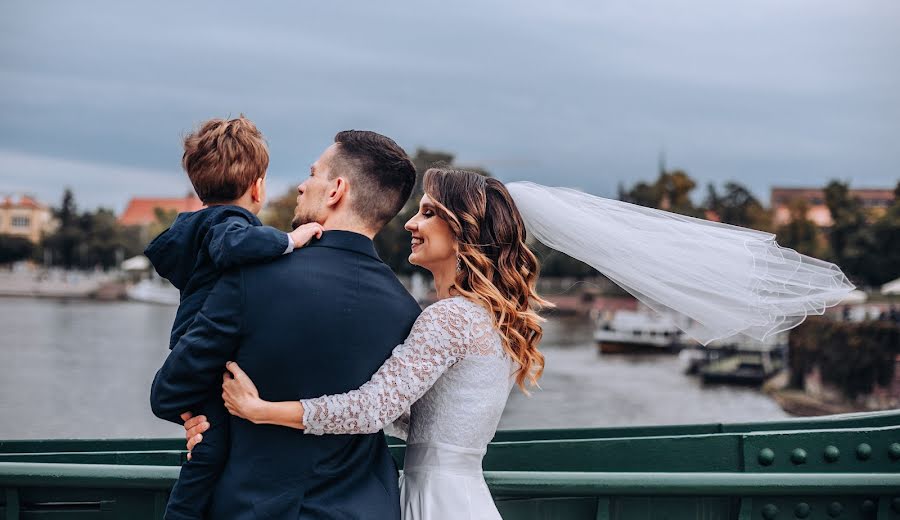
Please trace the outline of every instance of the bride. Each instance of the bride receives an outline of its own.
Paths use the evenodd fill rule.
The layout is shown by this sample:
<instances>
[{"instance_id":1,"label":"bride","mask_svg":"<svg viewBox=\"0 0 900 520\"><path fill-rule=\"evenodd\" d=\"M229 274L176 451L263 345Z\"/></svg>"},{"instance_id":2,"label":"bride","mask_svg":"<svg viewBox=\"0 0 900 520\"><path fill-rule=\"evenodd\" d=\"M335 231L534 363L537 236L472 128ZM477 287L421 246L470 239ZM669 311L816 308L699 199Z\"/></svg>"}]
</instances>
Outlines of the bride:
<instances>
[{"instance_id":1,"label":"bride","mask_svg":"<svg viewBox=\"0 0 900 520\"><path fill-rule=\"evenodd\" d=\"M286 402L262 401L252 381L234 362L227 364L222 394L229 413L253 422L296 428L310 434L355 434L385 431L407 441L401 492L403 519L500 519L484 479L481 464L487 445L493 437L512 386L535 384L543 369L543 355L536 349L543 332L535 308L548 304L534 292L539 263L525 244L525 227L544 243L589 263L655 310L684 315L692 325L687 332L703 343L739 333L758 338L789 328L839 301L853 287L836 266L779 247L770 234L690 218L566 190L525 183L504 184L495 179L463 170L431 169L425 173L419 211L405 226L412 234L410 261L431 271L439 300L422 312L407 339L361 388L347 393ZM189 450L201 440L207 419L201 415L185 422Z\"/></svg>"},{"instance_id":2,"label":"bride","mask_svg":"<svg viewBox=\"0 0 900 520\"><path fill-rule=\"evenodd\" d=\"M508 191L499 180L460 170L430 169L424 176L424 192L418 212L405 226L412 234L410 262L432 272L439 301L425 309L413 326L409 336L366 384L353 392L297 401L274 403L261 400L252 382L234 362L228 364L223 396L230 413L259 424L275 424L304 430L308 435L373 433L384 429L408 442L401 484L401 509L404 519L500 519L482 474L481 460L495 432L512 386L536 382L543 368L543 355L536 349L542 334L540 319L532 306L546 304L534 290L538 272L537 259L525 244L525 226ZM190 450L197 441L189 430L204 420L201 416L187 422Z\"/></svg>"}]
</instances>

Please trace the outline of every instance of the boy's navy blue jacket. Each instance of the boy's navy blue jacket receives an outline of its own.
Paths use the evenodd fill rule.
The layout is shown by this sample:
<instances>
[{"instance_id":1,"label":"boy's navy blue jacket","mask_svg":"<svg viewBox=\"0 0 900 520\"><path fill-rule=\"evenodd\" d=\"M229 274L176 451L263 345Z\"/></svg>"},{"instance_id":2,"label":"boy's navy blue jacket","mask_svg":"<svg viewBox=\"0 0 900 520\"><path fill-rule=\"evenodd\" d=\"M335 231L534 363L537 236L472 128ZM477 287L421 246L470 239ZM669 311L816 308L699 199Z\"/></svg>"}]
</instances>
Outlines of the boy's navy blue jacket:
<instances>
[{"instance_id":1,"label":"boy's navy blue jacket","mask_svg":"<svg viewBox=\"0 0 900 520\"><path fill-rule=\"evenodd\" d=\"M170 337L170 349L173 348L200 310L209 293L224 270L235 266L275 259L287 251L290 238L287 233L263 225L252 212L238 206L228 205L216 205L193 212L180 213L171 227L155 238L148 246L144 252L160 276L169 280L182 294Z\"/></svg>"}]
</instances>

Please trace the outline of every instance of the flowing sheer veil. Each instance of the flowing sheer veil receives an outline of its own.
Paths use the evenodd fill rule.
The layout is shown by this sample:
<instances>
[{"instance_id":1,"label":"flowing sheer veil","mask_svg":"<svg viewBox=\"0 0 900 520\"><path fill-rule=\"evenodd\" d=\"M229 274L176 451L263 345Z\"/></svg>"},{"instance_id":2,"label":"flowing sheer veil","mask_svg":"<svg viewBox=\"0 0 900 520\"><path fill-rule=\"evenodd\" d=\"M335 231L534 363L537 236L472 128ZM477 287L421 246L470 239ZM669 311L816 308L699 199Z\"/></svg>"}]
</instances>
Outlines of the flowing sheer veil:
<instances>
[{"instance_id":1,"label":"flowing sheer veil","mask_svg":"<svg viewBox=\"0 0 900 520\"><path fill-rule=\"evenodd\" d=\"M690 320L676 320L676 325L704 345L714 340L741 334L760 340L798 325L810 314L822 314L826 308L840 302L854 287L836 265L804 255L778 245L773 234L704 220L590 195L573 189L548 187L528 182L514 182L506 184L524 220L529 233L544 244L592 266L652 309L663 314L674 313Z\"/></svg>"}]
</instances>

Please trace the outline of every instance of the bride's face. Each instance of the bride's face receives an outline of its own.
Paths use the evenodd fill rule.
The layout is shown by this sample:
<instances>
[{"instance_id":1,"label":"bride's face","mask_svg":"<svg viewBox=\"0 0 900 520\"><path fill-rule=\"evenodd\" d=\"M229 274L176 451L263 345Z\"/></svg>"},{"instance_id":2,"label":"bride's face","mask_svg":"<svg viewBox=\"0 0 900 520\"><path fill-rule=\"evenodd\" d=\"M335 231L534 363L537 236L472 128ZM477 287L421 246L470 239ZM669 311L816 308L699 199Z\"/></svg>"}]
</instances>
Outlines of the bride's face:
<instances>
[{"instance_id":1,"label":"bride's face","mask_svg":"<svg viewBox=\"0 0 900 520\"><path fill-rule=\"evenodd\" d=\"M423 195L419 207L419 211L406 223L405 227L411 234L411 253L409 257L409 262L434 272L446 269L455 270L457 249L456 241L447 223L436 214L432 202L427 195Z\"/></svg>"}]
</instances>

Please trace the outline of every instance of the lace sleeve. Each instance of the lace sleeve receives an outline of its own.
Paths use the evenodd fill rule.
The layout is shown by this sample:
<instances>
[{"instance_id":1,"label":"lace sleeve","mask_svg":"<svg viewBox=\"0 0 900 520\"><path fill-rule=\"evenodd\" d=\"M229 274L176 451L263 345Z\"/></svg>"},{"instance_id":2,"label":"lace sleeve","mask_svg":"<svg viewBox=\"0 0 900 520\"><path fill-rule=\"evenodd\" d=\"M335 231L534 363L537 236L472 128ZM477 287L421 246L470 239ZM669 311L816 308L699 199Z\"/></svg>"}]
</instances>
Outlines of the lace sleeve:
<instances>
[{"instance_id":1,"label":"lace sleeve","mask_svg":"<svg viewBox=\"0 0 900 520\"><path fill-rule=\"evenodd\" d=\"M303 421L306 433L319 435L326 434L356 434L377 432L395 420L432 386L442 373L465 356L472 316L461 303L452 299L446 299L431 305L417 319L406 341L394 349L391 355L367 383L358 389L346 393L301 400L304 410Z\"/></svg>"},{"instance_id":2,"label":"lace sleeve","mask_svg":"<svg viewBox=\"0 0 900 520\"><path fill-rule=\"evenodd\" d=\"M408 437L409 432L410 410L406 410L392 423L385 425L384 430L385 434L386 434L401 440L406 441Z\"/></svg>"}]
</instances>

